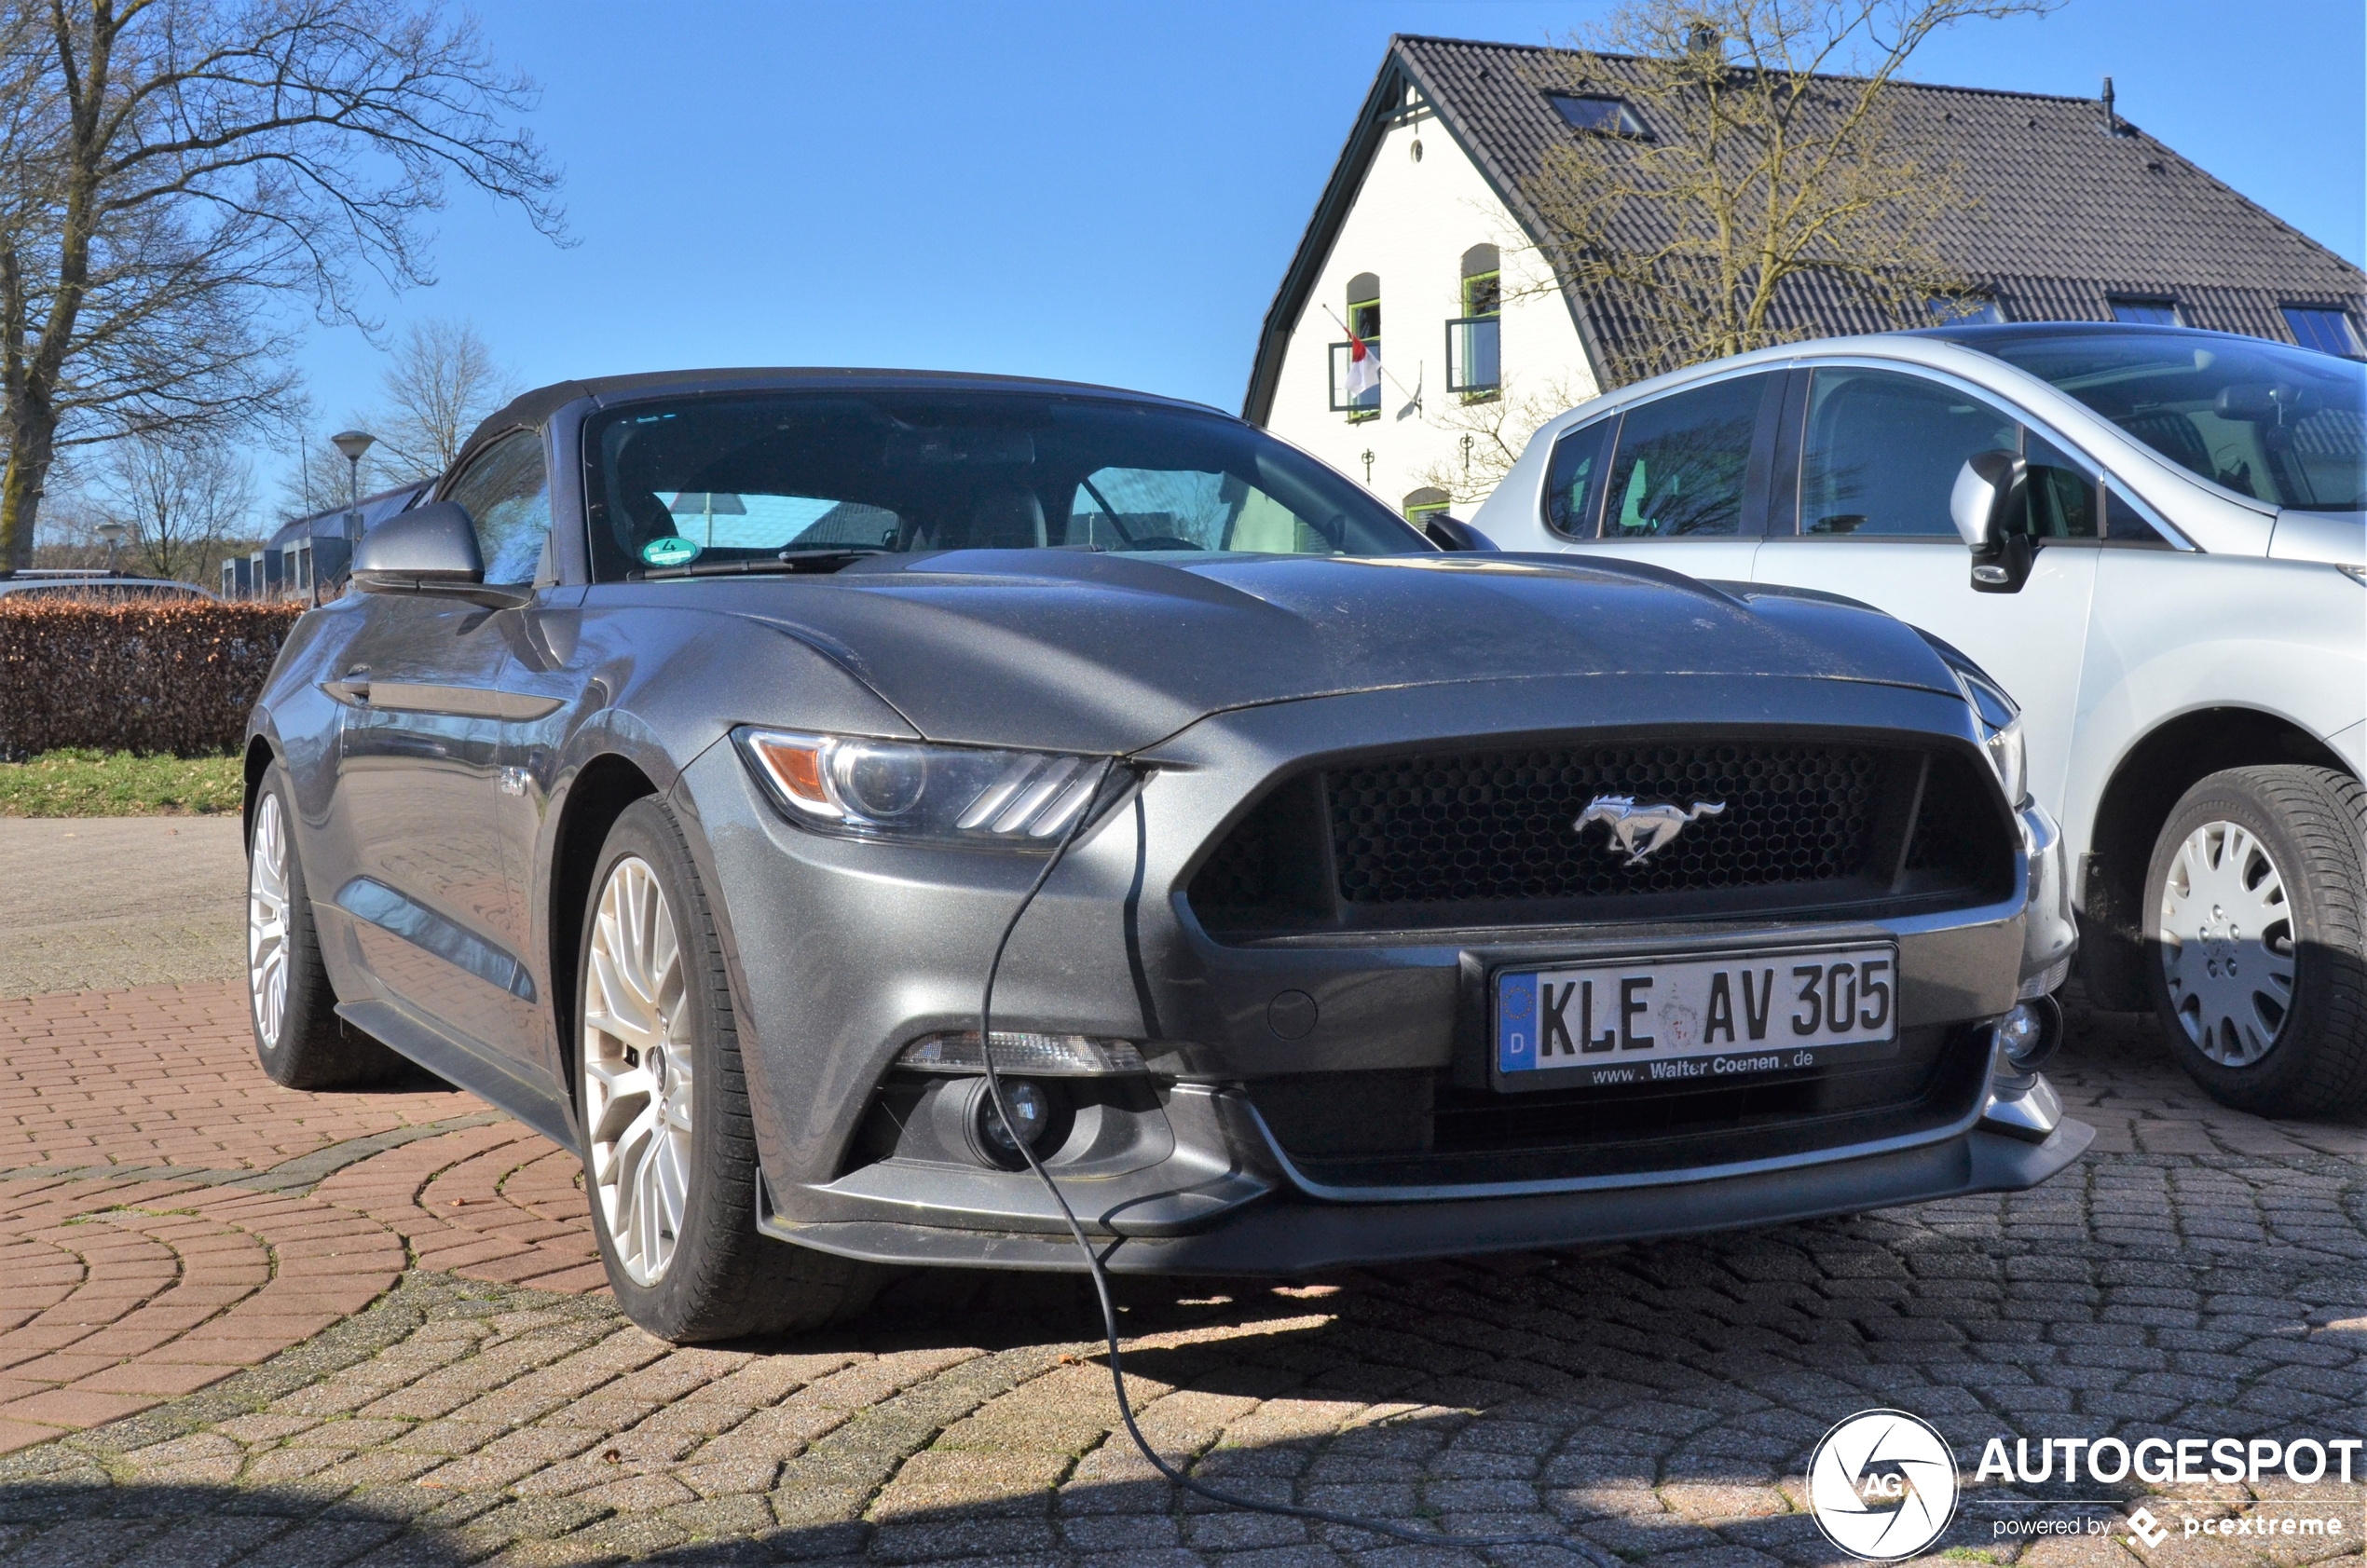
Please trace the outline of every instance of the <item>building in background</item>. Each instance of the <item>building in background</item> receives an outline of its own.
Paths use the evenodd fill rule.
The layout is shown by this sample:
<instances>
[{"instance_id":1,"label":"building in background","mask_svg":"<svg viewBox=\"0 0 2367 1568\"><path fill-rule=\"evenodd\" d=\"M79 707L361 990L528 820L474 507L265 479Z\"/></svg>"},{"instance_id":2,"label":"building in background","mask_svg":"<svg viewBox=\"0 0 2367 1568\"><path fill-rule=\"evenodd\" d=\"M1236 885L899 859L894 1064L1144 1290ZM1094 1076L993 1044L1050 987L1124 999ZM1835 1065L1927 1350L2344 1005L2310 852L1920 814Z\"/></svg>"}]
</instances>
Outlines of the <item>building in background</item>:
<instances>
[{"instance_id":1,"label":"building in background","mask_svg":"<svg viewBox=\"0 0 2367 1568\"><path fill-rule=\"evenodd\" d=\"M221 595L226 598L313 597L316 587L330 593L332 583L341 588L350 547L346 518L356 509L341 506L288 522L250 555L224 560L221 568ZM432 485L432 481L407 484L363 498L360 502L361 532L408 509Z\"/></svg>"},{"instance_id":2,"label":"building in background","mask_svg":"<svg viewBox=\"0 0 2367 1568\"><path fill-rule=\"evenodd\" d=\"M1263 323L1243 416L1319 456L1417 520L1450 504L1437 480L1469 470L1471 443L1488 441L1489 403L1509 396L1567 407L1602 390L1624 315L1617 299L1584 298L1550 277L1536 247L1541 225L1525 192L1557 138L1656 133L1611 90L1579 98L1559 88L1558 50L1402 35L1394 39ZM2367 313L2367 276L2093 100L1900 83L1892 101L1903 125L1956 152L1958 184L1977 205L1936 234L1942 255L1978 287L1972 312L1981 319L2163 321L2239 332L2359 358ZM1800 291L1783 300L1786 333L1811 337L1880 328L1844 294Z\"/></svg>"}]
</instances>

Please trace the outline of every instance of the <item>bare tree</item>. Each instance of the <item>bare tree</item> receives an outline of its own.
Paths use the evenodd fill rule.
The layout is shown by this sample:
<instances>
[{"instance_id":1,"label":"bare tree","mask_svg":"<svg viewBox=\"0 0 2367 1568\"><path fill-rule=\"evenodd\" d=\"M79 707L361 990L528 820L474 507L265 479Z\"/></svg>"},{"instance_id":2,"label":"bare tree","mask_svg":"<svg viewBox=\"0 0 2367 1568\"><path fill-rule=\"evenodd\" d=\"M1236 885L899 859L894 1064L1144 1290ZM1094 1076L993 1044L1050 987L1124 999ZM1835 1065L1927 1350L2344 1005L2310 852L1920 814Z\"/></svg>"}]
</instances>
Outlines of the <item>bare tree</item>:
<instances>
[{"instance_id":1,"label":"bare tree","mask_svg":"<svg viewBox=\"0 0 2367 1568\"><path fill-rule=\"evenodd\" d=\"M97 495L115 519L127 526L127 548L150 575L168 579L185 576L201 563L218 557L223 540L248 535L254 493L249 468L221 443L151 433L121 439L106 447Z\"/></svg>"},{"instance_id":2,"label":"bare tree","mask_svg":"<svg viewBox=\"0 0 2367 1568\"><path fill-rule=\"evenodd\" d=\"M1935 32L1962 20L2046 12L2060 0L1629 0L1565 54L1538 68L1542 88L1626 102L1635 121L1606 106L1601 129L1553 148L1526 188L1546 229L1539 244L1564 286L1609 324L1608 375L1614 383L1824 331L1810 311L1784 307L1808 289L1843 299L1869 327L1928 324L1931 300L1963 297L1970 284L1937 254L1932 237L1941 218L1968 207L1951 155L1901 130L1892 84L1913 52Z\"/></svg>"},{"instance_id":3,"label":"bare tree","mask_svg":"<svg viewBox=\"0 0 2367 1568\"><path fill-rule=\"evenodd\" d=\"M1418 476L1423 485L1442 490L1457 505L1482 500L1497 489L1538 428L1591 394L1559 376L1533 389L1507 375L1495 396L1448 403L1429 420L1435 427L1460 435L1451 457L1427 464Z\"/></svg>"},{"instance_id":4,"label":"bare tree","mask_svg":"<svg viewBox=\"0 0 2367 1568\"><path fill-rule=\"evenodd\" d=\"M453 179L520 207L541 232L559 238L558 173L530 135L508 123L534 102L533 82L497 65L473 21L390 0L0 0L0 573L28 560L46 477L62 445L160 430L250 424L283 411L295 387L282 362L287 337L266 327L275 297L308 296L321 318L365 322L357 304L365 275L393 287L430 282L428 222Z\"/></svg>"},{"instance_id":5,"label":"bare tree","mask_svg":"<svg viewBox=\"0 0 2367 1568\"><path fill-rule=\"evenodd\" d=\"M431 478L447 470L475 426L512 394L515 379L495 361L491 348L472 322L431 319L410 326L381 379L388 411L363 426L379 438L370 456L387 466L391 483Z\"/></svg>"}]
</instances>

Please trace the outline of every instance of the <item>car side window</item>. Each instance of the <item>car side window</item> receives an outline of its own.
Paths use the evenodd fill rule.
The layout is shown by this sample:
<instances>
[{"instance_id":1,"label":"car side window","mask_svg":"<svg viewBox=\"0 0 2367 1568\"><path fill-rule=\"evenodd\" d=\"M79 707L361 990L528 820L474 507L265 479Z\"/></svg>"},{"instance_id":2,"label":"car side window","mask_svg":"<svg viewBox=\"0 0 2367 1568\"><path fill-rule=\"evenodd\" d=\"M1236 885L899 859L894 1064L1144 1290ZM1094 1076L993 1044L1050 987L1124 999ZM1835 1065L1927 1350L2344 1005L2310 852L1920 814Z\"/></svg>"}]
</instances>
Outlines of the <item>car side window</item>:
<instances>
[{"instance_id":1,"label":"car side window","mask_svg":"<svg viewBox=\"0 0 2367 1568\"><path fill-rule=\"evenodd\" d=\"M1553 446L1548 467L1544 508L1547 524L1555 532L1574 538L1592 538L1594 534L1594 508L1589 504L1597 492L1592 487L1602 465L1604 447L1617 420L1608 416L1562 434Z\"/></svg>"},{"instance_id":2,"label":"car side window","mask_svg":"<svg viewBox=\"0 0 2367 1568\"><path fill-rule=\"evenodd\" d=\"M1846 367L1820 367L1813 372L1802 442L1799 487L1799 532L1808 537L1956 537L1949 502L1961 467L1975 452L2018 449L2018 422L1993 407L1942 383L1898 373Z\"/></svg>"},{"instance_id":3,"label":"car side window","mask_svg":"<svg viewBox=\"0 0 2367 1568\"><path fill-rule=\"evenodd\" d=\"M1626 411L1610 468L1601 535L1605 539L1735 536L1742 526L1750 452L1767 376L1744 375L1681 391Z\"/></svg>"},{"instance_id":4,"label":"car side window","mask_svg":"<svg viewBox=\"0 0 2367 1568\"><path fill-rule=\"evenodd\" d=\"M533 582L551 532L551 503L540 433L521 429L499 439L471 463L444 498L463 506L475 525L488 584Z\"/></svg>"}]
</instances>

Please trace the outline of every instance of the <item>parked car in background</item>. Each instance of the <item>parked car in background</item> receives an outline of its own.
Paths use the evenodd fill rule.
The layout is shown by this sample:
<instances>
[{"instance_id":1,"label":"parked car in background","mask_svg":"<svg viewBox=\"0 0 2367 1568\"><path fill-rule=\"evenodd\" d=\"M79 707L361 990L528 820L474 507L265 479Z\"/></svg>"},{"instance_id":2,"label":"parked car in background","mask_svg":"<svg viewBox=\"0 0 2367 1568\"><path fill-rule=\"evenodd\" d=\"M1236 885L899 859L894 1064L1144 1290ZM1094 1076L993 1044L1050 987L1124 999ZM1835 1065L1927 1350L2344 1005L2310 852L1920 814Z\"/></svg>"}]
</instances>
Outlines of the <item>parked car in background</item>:
<instances>
[{"instance_id":1,"label":"parked car in background","mask_svg":"<svg viewBox=\"0 0 2367 1568\"><path fill-rule=\"evenodd\" d=\"M1960 647L2004 686L2023 714L2032 790L2060 820L2076 869L2085 978L2099 1006L2158 1010L2185 1070L2223 1103L2279 1115L2352 1114L2367 1109L2367 366L2246 336L2170 328L2062 323L1977 325L1791 345L1661 376L1580 406L1546 424L1471 524L1501 549L1563 551L1664 566L1698 578L1822 590L1877 606Z\"/></svg>"},{"instance_id":2,"label":"parked car in background","mask_svg":"<svg viewBox=\"0 0 2367 1568\"><path fill-rule=\"evenodd\" d=\"M217 600L219 596L202 586L185 581L122 576L103 570L23 568L0 582L0 595L15 597L66 598L88 601L120 602L130 600Z\"/></svg>"},{"instance_id":3,"label":"parked car in background","mask_svg":"<svg viewBox=\"0 0 2367 1568\"><path fill-rule=\"evenodd\" d=\"M620 1304L657 1334L702 1340L858 1311L886 1264L1084 1269L1031 1149L1114 1271L1242 1275L1711 1229L2036 1184L2074 1159L2091 1136L2009 1049L2034 886L2060 883L2059 852L2032 831L2011 716L1962 660L1879 611L1781 589L1716 593L1644 566L1446 553L1333 470L1227 415L1167 400L1052 382L842 371L734 371L574 380L525 396L484 425L433 498L369 530L345 596L297 622L252 719L247 750L252 1020L261 1064L282 1084L330 1088L380 1073L400 1051L581 1152L596 1239Z\"/></svg>"}]
</instances>

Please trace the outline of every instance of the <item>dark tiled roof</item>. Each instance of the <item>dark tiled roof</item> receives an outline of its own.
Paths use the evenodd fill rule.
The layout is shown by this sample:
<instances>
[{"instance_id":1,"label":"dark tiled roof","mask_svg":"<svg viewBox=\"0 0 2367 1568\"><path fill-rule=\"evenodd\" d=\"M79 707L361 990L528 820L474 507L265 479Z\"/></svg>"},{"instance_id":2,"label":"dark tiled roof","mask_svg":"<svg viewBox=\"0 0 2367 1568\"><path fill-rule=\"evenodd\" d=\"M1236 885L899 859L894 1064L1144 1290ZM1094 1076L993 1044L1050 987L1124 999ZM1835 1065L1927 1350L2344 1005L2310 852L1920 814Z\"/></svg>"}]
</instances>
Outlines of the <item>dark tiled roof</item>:
<instances>
[{"instance_id":1,"label":"dark tiled roof","mask_svg":"<svg viewBox=\"0 0 2367 1568\"><path fill-rule=\"evenodd\" d=\"M2367 309L2367 275L2125 120L2125 135L2106 136L2098 101L1899 82L1892 100L1901 133L1957 168L1956 179L1972 204L1941 219L1932 237L1942 258L1996 296L2007 320L2110 320L2109 296L2174 297L2189 324L2292 341L2279 306L2314 303ZM1522 223L1539 227L1525 189L1544 167L1547 152L1576 135L1545 98L1547 88L1567 86L1575 54L1533 47L1416 36L1396 38L1363 116L1393 105L1400 78L1417 87ZM1375 139L1353 134L1267 320L1246 414L1263 418L1282 343L1346 210L1334 191L1353 192ZM1788 293L1778 313L1787 336L1875 330L1889 323L1844 287L1812 280ZM1572 300L1596 359L1627 322L1616 299ZM1637 62L1608 56L1604 68L1613 77L1635 75ZM1590 85L1615 95L1617 79Z\"/></svg>"}]
</instances>

